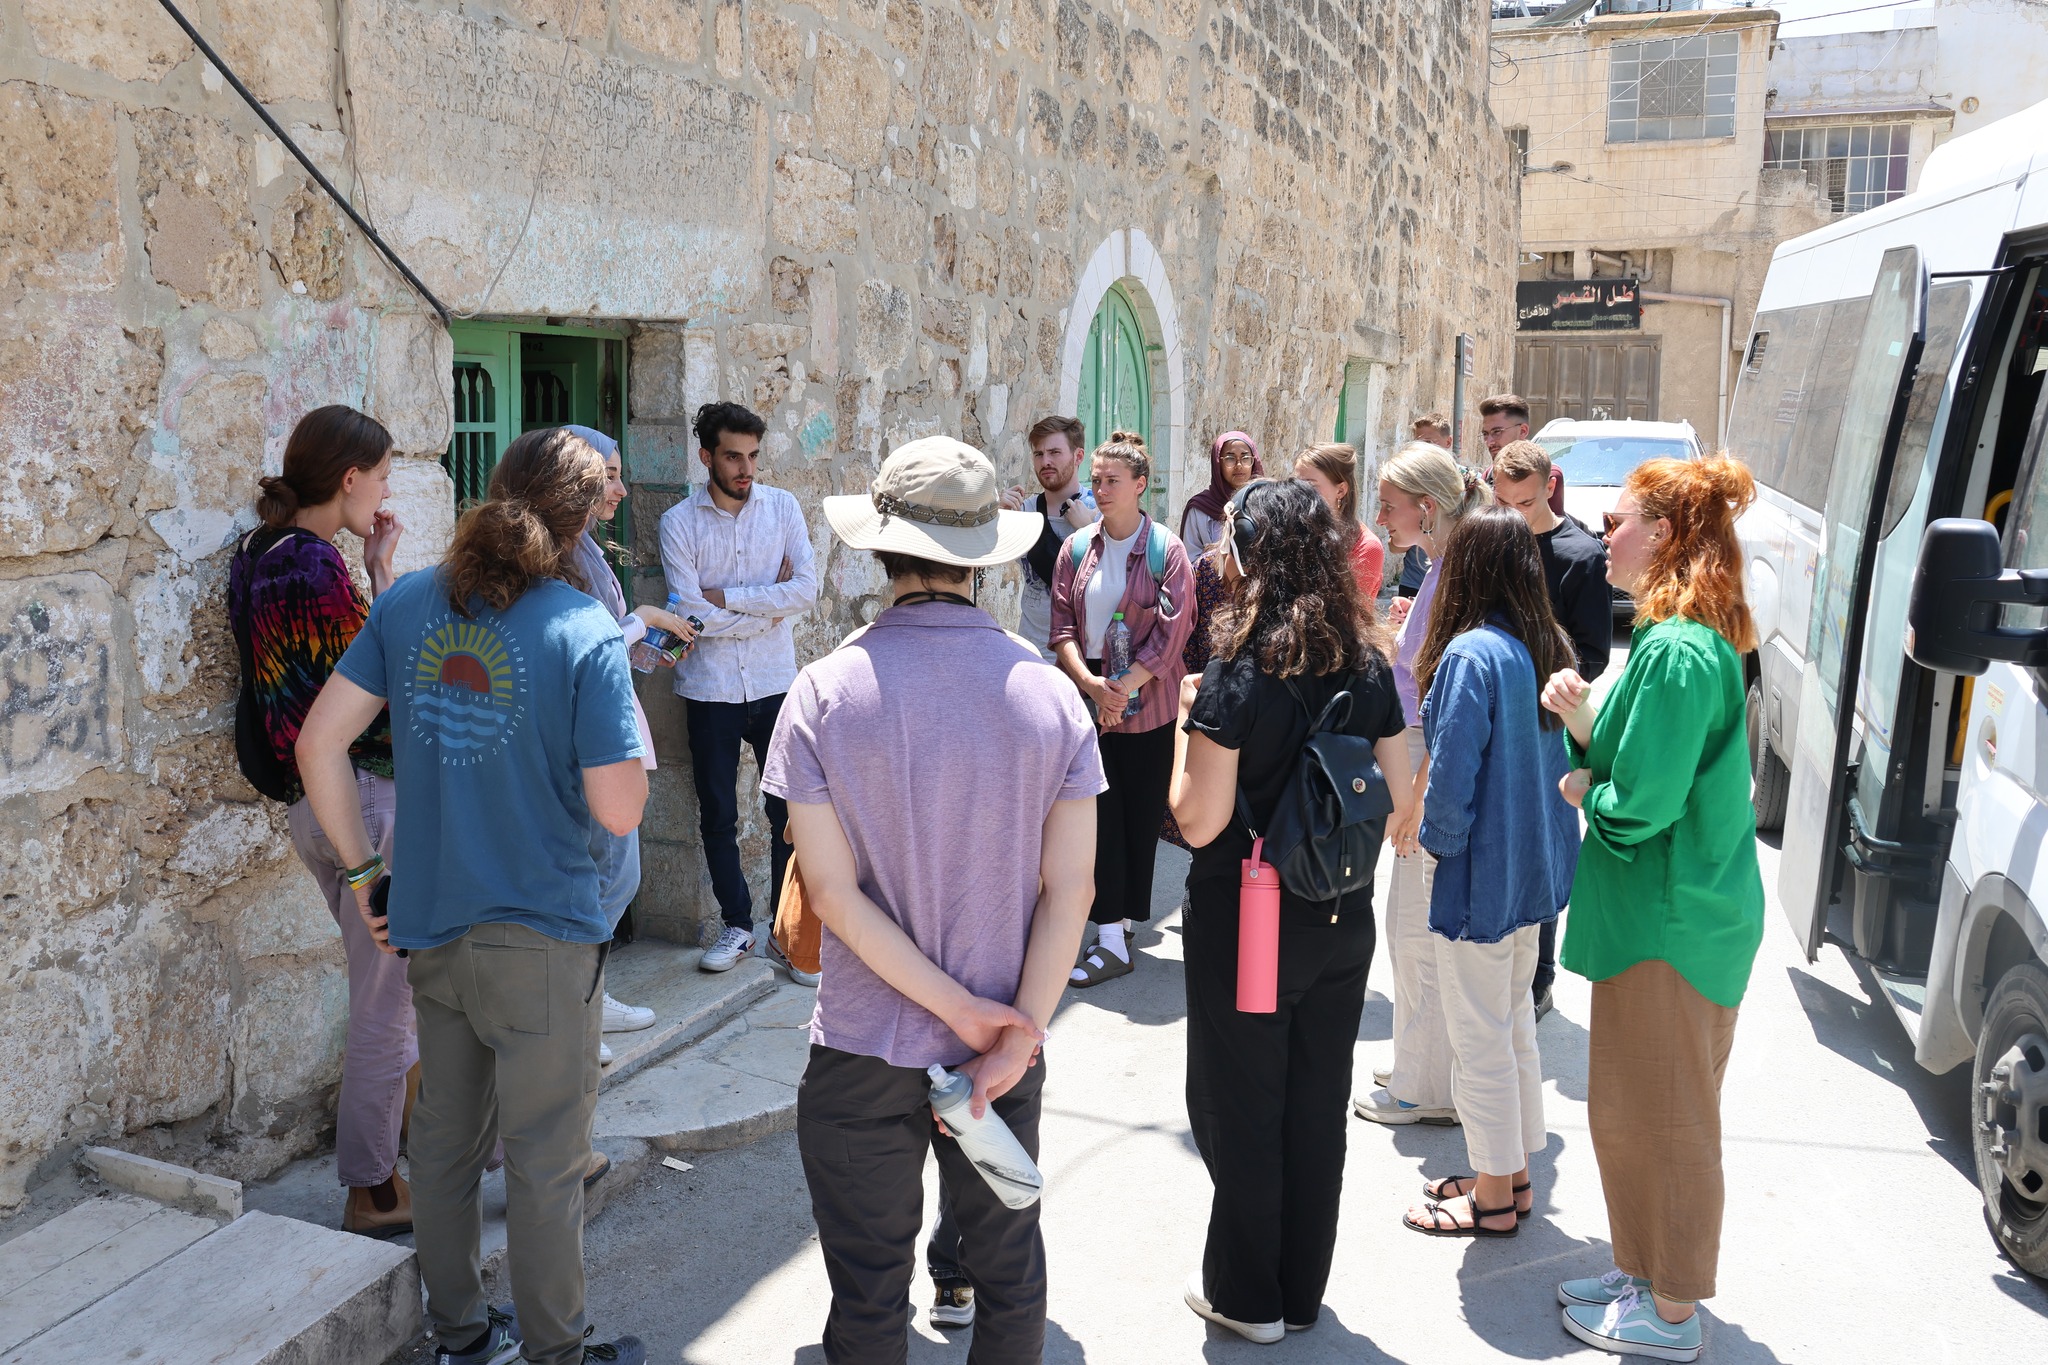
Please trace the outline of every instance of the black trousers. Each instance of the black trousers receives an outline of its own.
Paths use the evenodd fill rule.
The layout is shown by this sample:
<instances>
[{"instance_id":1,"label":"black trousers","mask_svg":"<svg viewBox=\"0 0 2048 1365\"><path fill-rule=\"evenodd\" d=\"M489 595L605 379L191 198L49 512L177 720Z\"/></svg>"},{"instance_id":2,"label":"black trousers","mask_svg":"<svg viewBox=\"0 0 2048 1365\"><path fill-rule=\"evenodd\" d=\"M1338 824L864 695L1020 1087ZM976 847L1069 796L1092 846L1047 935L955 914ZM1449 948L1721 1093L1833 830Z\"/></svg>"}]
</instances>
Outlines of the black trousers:
<instances>
[{"instance_id":1,"label":"black trousers","mask_svg":"<svg viewBox=\"0 0 2048 1365\"><path fill-rule=\"evenodd\" d=\"M916 1239L922 1220L922 1173L927 1149L936 1154L944 1197L959 1233L958 1269L975 1294L976 1321L967 1361L972 1365L1038 1365L1042 1361L1047 1300L1046 1263L1037 1204L1018 1211L1002 1205L954 1140L938 1133L929 1107L929 1081L923 1071L814 1044L798 1095L798 1143L833 1296L822 1343L827 1365L897 1365L907 1359L910 1285L916 1269ZM1043 1057L1014 1088L992 1104L1035 1160L1045 1065Z\"/></svg>"},{"instance_id":2,"label":"black trousers","mask_svg":"<svg viewBox=\"0 0 2048 1365\"><path fill-rule=\"evenodd\" d=\"M742 744L752 747L758 768L763 768L785 693L741 704L685 700L686 728L691 748L693 782L700 805L700 834L715 896L725 925L751 931L754 917L751 896L737 843L738 808L737 783ZM787 821L787 805L783 798L764 792L761 800L770 825L771 885L767 919L774 919L791 847L782 837Z\"/></svg>"},{"instance_id":3,"label":"black trousers","mask_svg":"<svg viewBox=\"0 0 2048 1365\"><path fill-rule=\"evenodd\" d=\"M1089 918L1098 925L1128 919L1142 922L1150 918L1155 862L1171 776L1175 728L1172 723L1134 734L1100 733L1099 747L1108 789L1097 798L1096 810L1098 823L1095 869L1095 895Z\"/></svg>"},{"instance_id":4,"label":"black trousers","mask_svg":"<svg viewBox=\"0 0 2048 1365\"><path fill-rule=\"evenodd\" d=\"M1244 1322L1306 1324L1316 1321L1333 1258L1346 1147L1353 1055L1376 934L1370 907L1354 908L1340 924L1310 907L1284 907L1281 922L1277 1012L1245 1015L1235 1008L1238 918L1235 882L1211 879L1191 886L1183 925L1188 1023L1187 1102L1193 1138L1215 1185L1203 1263L1204 1291L1218 1313Z\"/></svg>"}]
</instances>

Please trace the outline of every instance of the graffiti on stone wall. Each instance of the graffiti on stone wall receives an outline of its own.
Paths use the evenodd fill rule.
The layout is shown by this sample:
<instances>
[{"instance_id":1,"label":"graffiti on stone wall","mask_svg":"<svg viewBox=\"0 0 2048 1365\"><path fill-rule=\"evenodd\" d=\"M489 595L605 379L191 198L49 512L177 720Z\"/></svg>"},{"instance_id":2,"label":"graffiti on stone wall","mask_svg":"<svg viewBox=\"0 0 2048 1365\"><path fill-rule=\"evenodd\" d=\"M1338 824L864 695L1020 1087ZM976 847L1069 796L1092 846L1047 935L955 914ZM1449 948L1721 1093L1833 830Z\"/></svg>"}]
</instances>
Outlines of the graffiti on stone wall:
<instances>
[{"instance_id":1,"label":"graffiti on stone wall","mask_svg":"<svg viewBox=\"0 0 2048 1365\"><path fill-rule=\"evenodd\" d=\"M0 797L57 789L95 769L116 762L120 753L120 696L112 672L113 616L111 590L97 574L73 573L0 582Z\"/></svg>"}]
</instances>

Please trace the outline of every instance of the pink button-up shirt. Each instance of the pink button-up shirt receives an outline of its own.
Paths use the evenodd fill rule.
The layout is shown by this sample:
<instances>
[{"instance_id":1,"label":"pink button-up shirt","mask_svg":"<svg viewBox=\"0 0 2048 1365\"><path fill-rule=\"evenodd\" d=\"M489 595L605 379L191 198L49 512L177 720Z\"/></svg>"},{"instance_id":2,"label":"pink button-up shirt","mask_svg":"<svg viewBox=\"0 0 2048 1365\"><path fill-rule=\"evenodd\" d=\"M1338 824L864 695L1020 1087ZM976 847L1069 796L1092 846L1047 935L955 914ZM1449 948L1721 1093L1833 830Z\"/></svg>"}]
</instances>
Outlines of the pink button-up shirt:
<instances>
[{"instance_id":1,"label":"pink button-up shirt","mask_svg":"<svg viewBox=\"0 0 2048 1365\"><path fill-rule=\"evenodd\" d=\"M1125 590L1119 607L1133 635L1133 663L1154 676L1140 691L1140 710L1111 728L1110 733L1142 733L1171 723L1177 718L1179 686L1185 671L1181 656L1195 619L1195 582L1188 554L1180 539L1168 532L1163 595L1150 570L1147 549L1151 532L1150 517L1143 517L1127 561ZM1098 521L1078 565L1073 561L1070 536L1057 558L1052 593L1052 623L1049 646L1056 654L1062 642L1075 641L1084 651L1085 591L1099 565L1105 540Z\"/></svg>"}]
</instances>

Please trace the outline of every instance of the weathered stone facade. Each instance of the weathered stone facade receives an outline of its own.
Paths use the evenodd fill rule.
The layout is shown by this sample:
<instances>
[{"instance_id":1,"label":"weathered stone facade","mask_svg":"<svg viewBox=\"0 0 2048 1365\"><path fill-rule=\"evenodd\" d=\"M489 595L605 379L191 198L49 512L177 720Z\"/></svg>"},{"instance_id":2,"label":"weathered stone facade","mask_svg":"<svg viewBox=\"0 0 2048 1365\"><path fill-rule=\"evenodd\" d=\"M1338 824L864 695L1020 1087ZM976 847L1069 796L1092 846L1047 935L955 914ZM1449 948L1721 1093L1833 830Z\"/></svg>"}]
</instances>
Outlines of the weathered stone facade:
<instances>
[{"instance_id":1,"label":"weathered stone facade","mask_svg":"<svg viewBox=\"0 0 2048 1365\"><path fill-rule=\"evenodd\" d=\"M629 451L643 595L658 596L653 523L694 469L687 415L715 396L752 402L770 421L763 476L805 499L864 488L878 456L905 437L943 429L985 447L1008 477L1028 481L1022 432L1039 414L1073 408L1089 320L1112 282L1129 292L1146 328L1154 421L1172 508L1205 480L1207 436L1239 425L1279 457L1330 432L1350 366L1349 427L1379 454L1413 408L1449 405L1454 333L1479 337L1477 387L1507 382L1517 228L1507 145L1486 104L1487 24L1480 8L1384 0L946 0L191 0L183 7L279 120L452 309L499 319L606 320L630 331ZM236 672L221 599L227 550L298 414L325 401L361 404L395 432L408 565L431 564L452 525L451 486L435 460L450 438L450 334L310 181L150 0L0 0L0 737L0 1040L0 1208L15 1203L43 1164L94 1138L156 1139L229 1173L257 1174L321 1138L346 1006L337 937L283 837L283 817L236 776L229 732ZM648 815L643 928L692 937L709 911L678 707L649 696L663 762ZM874 612L882 582L868 558L838 550L817 518L823 599L798 636L810 658Z\"/></svg>"}]
</instances>

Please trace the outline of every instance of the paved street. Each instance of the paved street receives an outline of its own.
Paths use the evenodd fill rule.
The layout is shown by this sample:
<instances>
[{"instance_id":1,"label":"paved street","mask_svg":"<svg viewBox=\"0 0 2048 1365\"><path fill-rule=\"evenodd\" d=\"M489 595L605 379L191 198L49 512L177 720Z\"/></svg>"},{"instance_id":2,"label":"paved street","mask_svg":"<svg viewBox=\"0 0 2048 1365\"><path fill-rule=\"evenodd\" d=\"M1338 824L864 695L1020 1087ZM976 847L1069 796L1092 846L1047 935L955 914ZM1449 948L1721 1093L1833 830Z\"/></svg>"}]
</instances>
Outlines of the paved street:
<instances>
[{"instance_id":1,"label":"paved street","mask_svg":"<svg viewBox=\"0 0 2048 1365\"><path fill-rule=\"evenodd\" d=\"M1421 1177L1465 1169L1456 1129L1382 1129L1354 1120L1338 1259L1320 1326L1273 1348L1257 1348L1206 1326L1180 1303L1180 1284L1199 1256L1209 1185L1188 1136L1182 1099L1183 1034L1177 899L1185 857L1163 848L1158 917L1141 939L1140 972L1088 994L1071 994L1052 1031L1044 1159L1052 1289L1047 1361L1103 1365L1263 1359L1332 1362L1601 1358L1562 1333L1551 1293L1556 1279L1606 1269L1606 1222L1583 1107L1588 986L1561 976L1557 1011L1541 1025L1551 1144L1535 1164L1539 1215L1510 1243L1423 1239L1397 1224ZM1721 1362L1957 1361L2048 1340L2048 1291L2004 1263L1986 1232L1970 1176L1963 1071L1932 1078L1914 1067L1905 1035L1832 946L1811 966L1802 962L1774 906L1742 1019L1726 1089L1728 1211L1719 1296L1710 1307L1706 1359ZM705 1365L822 1360L817 1344L827 1293L792 1135L704 1159L687 1175L662 1170L606 1212L587 1240L593 1313L600 1332L639 1331L658 1360ZM1390 1020L1384 960L1376 962L1358 1049L1359 1076L1384 1055ZM964 1361L965 1333L946 1338L921 1320L927 1286L919 1276L911 1361ZM1776 852L1763 848L1765 884L1775 883Z\"/></svg>"}]
</instances>

